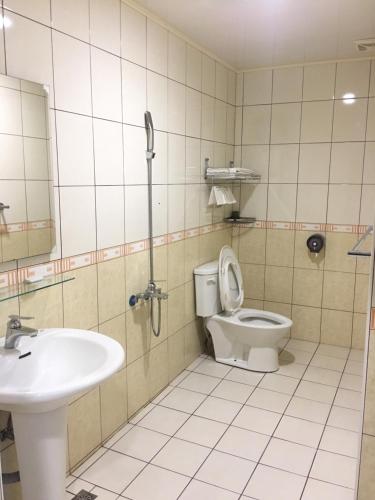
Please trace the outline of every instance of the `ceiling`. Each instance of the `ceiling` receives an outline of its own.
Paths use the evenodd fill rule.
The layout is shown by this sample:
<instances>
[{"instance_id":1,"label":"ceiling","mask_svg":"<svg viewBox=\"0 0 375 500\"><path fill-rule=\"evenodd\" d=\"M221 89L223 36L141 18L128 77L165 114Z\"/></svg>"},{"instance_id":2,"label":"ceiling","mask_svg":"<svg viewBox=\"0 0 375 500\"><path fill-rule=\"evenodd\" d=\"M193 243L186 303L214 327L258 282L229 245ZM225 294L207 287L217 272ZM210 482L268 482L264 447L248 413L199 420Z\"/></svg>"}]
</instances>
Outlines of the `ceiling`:
<instances>
[{"instance_id":1,"label":"ceiling","mask_svg":"<svg viewBox=\"0 0 375 500\"><path fill-rule=\"evenodd\" d=\"M237 69L249 69L262 66L281 65L345 58L362 57L369 54L357 52L353 40L375 37L375 0L137 0L138 3L153 12L180 31Z\"/></svg>"}]
</instances>

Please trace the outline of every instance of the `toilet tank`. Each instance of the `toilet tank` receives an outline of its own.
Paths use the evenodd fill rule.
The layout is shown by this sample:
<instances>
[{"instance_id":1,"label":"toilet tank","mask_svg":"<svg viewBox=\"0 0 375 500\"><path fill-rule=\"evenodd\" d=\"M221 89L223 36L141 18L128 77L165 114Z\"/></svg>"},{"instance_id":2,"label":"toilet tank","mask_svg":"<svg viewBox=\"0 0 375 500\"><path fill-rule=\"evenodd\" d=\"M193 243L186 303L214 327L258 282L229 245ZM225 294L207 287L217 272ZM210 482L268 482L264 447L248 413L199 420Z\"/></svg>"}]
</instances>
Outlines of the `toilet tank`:
<instances>
[{"instance_id":1,"label":"toilet tank","mask_svg":"<svg viewBox=\"0 0 375 500\"><path fill-rule=\"evenodd\" d=\"M196 312L197 316L205 317L209 317L221 312L222 308L221 309L218 273L218 261L215 260L202 265L194 269L196 304Z\"/></svg>"}]
</instances>

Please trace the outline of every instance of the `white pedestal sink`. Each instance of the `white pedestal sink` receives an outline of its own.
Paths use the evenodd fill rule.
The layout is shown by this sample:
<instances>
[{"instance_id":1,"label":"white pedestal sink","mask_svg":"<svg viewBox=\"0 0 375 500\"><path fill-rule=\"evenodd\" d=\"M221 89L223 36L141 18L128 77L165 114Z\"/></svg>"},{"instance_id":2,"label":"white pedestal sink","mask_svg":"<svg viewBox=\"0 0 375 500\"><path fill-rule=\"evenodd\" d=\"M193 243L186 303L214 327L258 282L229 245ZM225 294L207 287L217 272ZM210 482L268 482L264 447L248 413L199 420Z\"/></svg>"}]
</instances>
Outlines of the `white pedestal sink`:
<instances>
[{"instance_id":1,"label":"white pedestal sink","mask_svg":"<svg viewBox=\"0 0 375 500\"><path fill-rule=\"evenodd\" d=\"M12 415L23 496L24 500L65 500L67 405L74 395L86 392L112 375L122 366L124 359L124 351L119 343L106 336L88 331L68 329L41 329L35 338L21 337L16 349L9 350L3 349L4 339L0 339L0 410L10 411Z\"/></svg>"}]
</instances>

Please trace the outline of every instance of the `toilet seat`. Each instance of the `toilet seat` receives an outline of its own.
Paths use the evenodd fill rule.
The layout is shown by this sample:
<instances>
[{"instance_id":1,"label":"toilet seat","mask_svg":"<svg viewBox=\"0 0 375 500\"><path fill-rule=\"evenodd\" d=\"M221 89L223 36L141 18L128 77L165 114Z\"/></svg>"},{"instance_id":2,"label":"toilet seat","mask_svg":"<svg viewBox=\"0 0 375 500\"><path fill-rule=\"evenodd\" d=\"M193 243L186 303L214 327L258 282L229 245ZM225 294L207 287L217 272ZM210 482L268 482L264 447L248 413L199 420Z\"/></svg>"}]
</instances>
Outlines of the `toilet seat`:
<instances>
[{"instance_id":1,"label":"toilet seat","mask_svg":"<svg viewBox=\"0 0 375 500\"><path fill-rule=\"evenodd\" d=\"M220 299L223 310L228 313L232 314L241 308L244 300L243 279L239 263L231 247L225 245L221 250L219 260L219 281Z\"/></svg>"}]
</instances>

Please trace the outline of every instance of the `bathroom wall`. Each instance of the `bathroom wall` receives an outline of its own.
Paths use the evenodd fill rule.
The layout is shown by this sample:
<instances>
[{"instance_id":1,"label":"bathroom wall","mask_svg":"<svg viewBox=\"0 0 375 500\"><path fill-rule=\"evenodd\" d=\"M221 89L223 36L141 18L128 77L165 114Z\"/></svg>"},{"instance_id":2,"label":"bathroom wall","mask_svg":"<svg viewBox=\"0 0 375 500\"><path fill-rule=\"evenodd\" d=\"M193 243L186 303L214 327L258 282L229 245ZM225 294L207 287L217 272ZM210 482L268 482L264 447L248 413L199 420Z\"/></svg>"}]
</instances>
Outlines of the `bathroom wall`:
<instances>
[{"instance_id":1,"label":"bathroom wall","mask_svg":"<svg viewBox=\"0 0 375 500\"><path fill-rule=\"evenodd\" d=\"M371 243L373 253L370 277L369 296L371 307L371 315L367 327L368 334L366 340L365 363L364 374L365 386L363 395L364 399L363 420L361 447L358 482L358 500L366 500L375 496L375 486L373 478L375 463L375 365L375 298L374 275L374 236Z\"/></svg>"},{"instance_id":2,"label":"bathroom wall","mask_svg":"<svg viewBox=\"0 0 375 500\"><path fill-rule=\"evenodd\" d=\"M256 184L241 184L241 213L245 216L256 216L258 221L255 227L236 228L234 239L245 278L245 295L249 306L271 310L291 317L294 323L291 335L297 338L363 349L365 332L369 259L348 257L347 252L374 218L375 202L375 61L364 60L259 70L246 72L238 76L235 149L236 162L260 172L263 180ZM306 248L306 240L312 233L320 233L326 237L326 249L317 256L311 255Z\"/></svg>"},{"instance_id":3,"label":"bathroom wall","mask_svg":"<svg viewBox=\"0 0 375 500\"><path fill-rule=\"evenodd\" d=\"M236 77L234 72L173 32L171 28L118 0L5 0L3 8L2 32L0 38L0 72L50 85L50 123L53 136L54 191L56 214L57 245L51 255L0 267L0 286L21 282L26 275L38 272L48 275L61 273L75 277L75 281L0 304L0 321L4 328L8 314L18 312L36 317L29 324L40 328L62 326L99 331L116 339L126 348L126 367L98 388L78 399L70 406L68 433L68 467L73 468L160 391L202 351L204 340L194 309L192 270L198 264L215 258L221 246L231 242L231 231L222 222L224 211L207 208L209 189L203 178L203 159L207 157L221 166L233 159ZM143 115L146 108L152 112L155 126L154 201L156 279L169 294L169 300L163 303L162 331L159 339L150 334L148 305L142 305L130 310L127 297L145 289L148 278L147 223L147 183ZM3 471L16 470L14 447L5 442ZM0 419L3 428L7 416L4 412Z\"/></svg>"}]
</instances>

